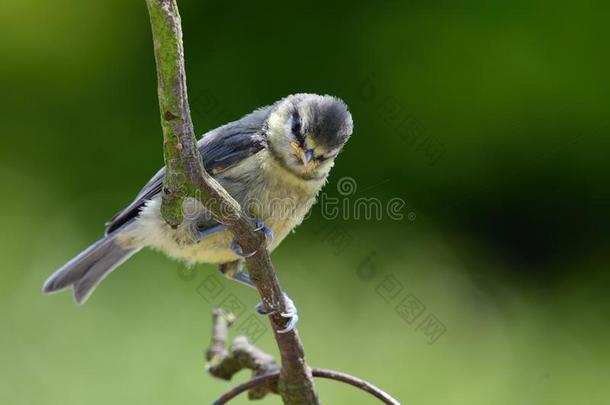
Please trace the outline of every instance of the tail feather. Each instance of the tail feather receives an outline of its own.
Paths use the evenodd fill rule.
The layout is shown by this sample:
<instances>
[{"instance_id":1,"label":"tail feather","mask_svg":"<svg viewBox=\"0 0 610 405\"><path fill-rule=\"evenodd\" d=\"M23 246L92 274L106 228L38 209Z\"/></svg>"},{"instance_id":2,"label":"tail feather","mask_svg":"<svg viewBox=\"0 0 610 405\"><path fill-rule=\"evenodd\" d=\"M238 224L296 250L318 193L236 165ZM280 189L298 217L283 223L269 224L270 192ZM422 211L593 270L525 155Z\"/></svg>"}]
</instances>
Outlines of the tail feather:
<instances>
[{"instance_id":1,"label":"tail feather","mask_svg":"<svg viewBox=\"0 0 610 405\"><path fill-rule=\"evenodd\" d=\"M67 263L48 278L43 287L43 293L50 293L56 292L71 286L73 289L74 300L79 304L84 303L100 282L113 270L138 251L140 249L123 249L115 240L117 234L110 234L99 240Z\"/></svg>"}]
</instances>

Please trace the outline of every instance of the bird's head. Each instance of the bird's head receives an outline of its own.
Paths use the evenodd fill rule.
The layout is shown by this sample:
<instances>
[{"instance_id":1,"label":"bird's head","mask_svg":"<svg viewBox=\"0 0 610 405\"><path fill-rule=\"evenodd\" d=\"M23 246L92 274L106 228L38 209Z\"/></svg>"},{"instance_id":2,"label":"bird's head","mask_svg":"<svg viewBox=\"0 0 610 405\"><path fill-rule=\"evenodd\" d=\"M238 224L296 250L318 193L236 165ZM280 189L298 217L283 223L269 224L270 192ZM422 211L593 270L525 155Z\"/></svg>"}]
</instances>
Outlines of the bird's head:
<instances>
[{"instance_id":1,"label":"bird's head","mask_svg":"<svg viewBox=\"0 0 610 405\"><path fill-rule=\"evenodd\" d=\"M278 161L286 168L300 177L307 179L324 179L334 163L335 158L352 133L353 124L351 115L345 103L336 97L311 94L295 94L280 100L274 107L267 121L267 138L271 152Z\"/></svg>"}]
</instances>

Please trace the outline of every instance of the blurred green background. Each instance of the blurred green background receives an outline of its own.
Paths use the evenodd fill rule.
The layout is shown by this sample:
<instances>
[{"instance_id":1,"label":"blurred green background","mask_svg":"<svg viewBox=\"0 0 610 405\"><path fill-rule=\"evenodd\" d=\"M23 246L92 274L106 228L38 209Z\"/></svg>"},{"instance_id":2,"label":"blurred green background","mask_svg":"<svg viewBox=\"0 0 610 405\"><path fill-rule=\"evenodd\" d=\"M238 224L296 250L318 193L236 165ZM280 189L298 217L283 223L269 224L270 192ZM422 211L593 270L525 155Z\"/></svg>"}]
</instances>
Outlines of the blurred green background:
<instances>
[{"instance_id":1,"label":"blurred green background","mask_svg":"<svg viewBox=\"0 0 610 405\"><path fill-rule=\"evenodd\" d=\"M283 284L299 307L301 332L311 365L339 369L369 380L408 404L596 404L608 402L610 307L608 296L610 104L608 2L526 1L364 1L303 3L191 1L181 0L190 99L195 126L199 134L294 92L332 93L344 99L353 113L356 130L331 175L326 193L343 199L376 198L385 205L397 197L406 201L402 220L323 219L318 205L308 220L272 255ZM144 1L25 0L0 3L0 113L2 121L0 231L0 404L208 403L235 384L214 380L205 373L202 351L209 340L211 308L238 298L244 323L258 299L254 292L216 276L215 266L202 265L190 270L156 252L143 251L110 276L83 308L74 305L69 293L43 297L39 288L49 274L101 235L105 221L128 202L162 163L161 137L150 31ZM374 400L346 386L320 380L318 387L325 404L375 404ZM273 354L277 353L270 331L262 329L256 344ZM357 190L346 196L336 189L343 177L353 178Z\"/></svg>"}]
</instances>

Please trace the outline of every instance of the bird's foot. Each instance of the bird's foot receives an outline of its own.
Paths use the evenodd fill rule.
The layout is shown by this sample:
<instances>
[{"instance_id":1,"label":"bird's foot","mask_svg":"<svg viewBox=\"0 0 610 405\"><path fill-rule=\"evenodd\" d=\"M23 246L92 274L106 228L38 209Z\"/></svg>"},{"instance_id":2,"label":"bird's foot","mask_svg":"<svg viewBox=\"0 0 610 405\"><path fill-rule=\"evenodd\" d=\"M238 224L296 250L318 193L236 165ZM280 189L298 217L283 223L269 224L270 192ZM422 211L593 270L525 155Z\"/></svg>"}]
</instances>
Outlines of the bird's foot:
<instances>
[{"instance_id":1,"label":"bird's foot","mask_svg":"<svg viewBox=\"0 0 610 405\"><path fill-rule=\"evenodd\" d=\"M268 244L272 244L274 237L273 231L260 220L258 218L255 222L255 226L254 230L263 232L266 238ZM239 257L247 258L252 256L257 252L255 251L248 253L243 252L241 247L236 239L233 239L230 246L231 250Z\"/></svg>"},{"instance_id":2,"label":"bird's foot","mask_svg":"<svg viewBox=\"0 0 610 405\"><path fill-rule=\"evenodd\" d=\"M298 320L298 316L297 309L292 299L285 293L283 293L283 296L285 304L285 312L280 313L280 316L290 319L286 325L285 328L277 331L278 333L283 334L289 332L294 329ZM267 316L275 313L275 311L267 312L264 307L262 303L256 305L256 310L258 314Z\"/></svg>"},{"instance_id":3,"label":"bird's foot","mask_svg":"<svg viewBox=\"0 0 610 405\"><path fill-rule=\"evenodd\" d=\"M243 252L243 251L237 240L237 239L234 238L231 243L230 248L233 252L236 255L243 258L247 258L252 256L257 252L255 251L248 253Z\"/></svg>"},{"instance_id":4,"label":"bird's foot","mask_svg":"<svg viewBox=\"0 0 610 405\"><path fill-rule=\"evenodd\" d=\"M233 262L225 263L220 266L220 270L225 276L251 287L256 288L254 284L247 273L241 270L242 262L238 260ZM279 314L285 318L289 318L289 321L285 327L277 332L282 334L293 330L298 320L298 316L297 309L293 301L289 298L287 294L283 293L286 311ZM255 308L257 313L265 316L274 314L276 311L267 312L262 303L258 303Z\"/></svg>"},{"instance_id":5,"label":"bird's foot","mask_svg":"<svg viewBox=\"0 0 610 405\"><path fill-rule=\"evenodd\" d=\"M264 224L260 219L256 219L255 222L255 231L262 231L264 234L266 238L267 242L267 244L271 244L272 243L274 239L274 235L273 230Z\"/></svg>"}]
</instances>

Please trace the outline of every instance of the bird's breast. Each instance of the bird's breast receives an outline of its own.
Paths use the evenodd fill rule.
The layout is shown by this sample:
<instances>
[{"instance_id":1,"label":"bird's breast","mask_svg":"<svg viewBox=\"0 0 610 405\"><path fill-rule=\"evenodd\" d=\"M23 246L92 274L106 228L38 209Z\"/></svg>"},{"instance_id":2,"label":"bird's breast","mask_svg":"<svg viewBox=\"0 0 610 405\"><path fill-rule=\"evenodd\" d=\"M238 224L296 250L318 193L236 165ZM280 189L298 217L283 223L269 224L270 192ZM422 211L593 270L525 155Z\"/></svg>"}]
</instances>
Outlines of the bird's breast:
<instances>
[{"instance_id":1,"label":"bird's breast","mask_svg":"<svg viewBox=\"0 0 610 405\"><path fill-rule=\"evenodd\" d=\"M240 179L248 184L246 190L228 190L240 203L243 209L253 217L262 220L274 233L274 241L270 248L275 248L290 231L300 224L316 200L317 195L326 180L305 180L296 176L275 161L268 151L263 150L227 173L233 179ZM235 184L240 182L230 181Z\"/></svg>"},{"instance_id":2,"label":"bird's breast","mask_svg":"<svg viewBox=\"0 0 610 405\"><path fill-rule=\"evenodd\" d=\"M324 183L324 180L307 181L296 177L274 161L267 151L263 150L215 177L252 217L263 221L274 232L274 240L269 247L272 251L295 227L301 223L315 201L317 195ZM166 253L170 256L193 262L222 263L238 259L236 255L231 251L230 246L233 237L229 231L223 231L207 237L193 244L193 231L202 220L209 221L209 213L200 217L186 218L177 230L170 228L160 215L161 198L157 195L143 207L137 221L123 232L121 242L124 246L135 247L148 246ZM195 203L203 212L207 212L197 200Z\"/></svg>"}]
</instances>

